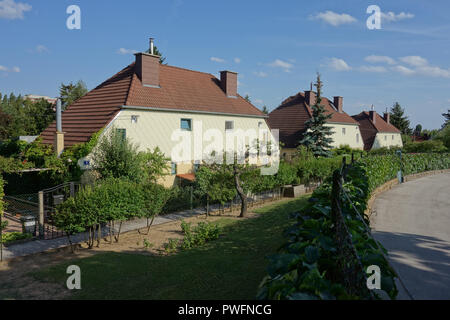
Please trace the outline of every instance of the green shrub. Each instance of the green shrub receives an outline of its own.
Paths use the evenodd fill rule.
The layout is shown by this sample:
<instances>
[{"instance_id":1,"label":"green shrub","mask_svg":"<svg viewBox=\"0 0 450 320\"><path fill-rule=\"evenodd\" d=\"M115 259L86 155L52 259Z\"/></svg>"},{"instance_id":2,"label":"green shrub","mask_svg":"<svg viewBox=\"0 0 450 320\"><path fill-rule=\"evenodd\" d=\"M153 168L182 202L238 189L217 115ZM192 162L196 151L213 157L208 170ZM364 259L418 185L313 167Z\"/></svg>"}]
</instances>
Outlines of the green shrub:
<instances>
[{"instance_id":1,"label":"green shrub","mask_svg":"<svg viewBox=\"0 0 450 320\"><path fill-rule=\"evenodd\" d=\"M428 140L430 141L416 142L412 142L405 144L403 150L408 153L428 153L432 152L435 153L446 152L448 151L443 142L444 141L438 140Z\"/></svg>"},{"instance_id":2,"label":"green shrub","mask_svg":"<svg viewBox=\"0 0 450 320\"><path fill-rule=\"evenodd\" d=\"M351 295L346 291L338 265L337 256L337 246L331 213L331 196L332 182L330 176L312 195L313 201L301 213L297 213L293 217L296 221L295 225L285 231L287 241L278 254L269 257L268 276L263 280L258 295L259 299L365 299L369 297ZM402 169L406 175L431 170L450 169L450 154L405 154L402 159L396 155L366 157L356 162L348 171L344 188L359 213L363 214L367 207L367 202L375 188L390 180L395 179L398 171ZM383 254L387 254L385 250L379 243L382 251L378 249L377 242L365 230L365 226L346 197L341 196L341 209L357 253L361 261L364 271L371 265L378 265L381 270L382 280L382 288L391 298L395 298L398 292L394 281L396 276L395 271L391 269ZM370 223L364 216L365 224Z\"/></svg>"},{"instance_id":3,"label":"green shrub","mask_svg":"<svg viewBox=\"0 0 450 320\"><path fill-rule=\"evenodd\" d=\"M13 243L17 241L32 239L33 237L33 235L32 234L24 233L20 233L16 232L12 233L8 232L9 233L4 233L2 234L2 238L1 240L3 244L8 244Z\"/></svg>"},{"instance_id":4,"label":"green shrub","mask_svg":"<svg viewBox=\"0 0 450 320\"><path fill-rule=\"evenodd\" d=\"M148 213L146 210L151 206L145 201L148 200L141 185L135 183L127 179L113 178L98 181L94 186L87 186L80 190L74 198L70 198L59 206L55 218L55 224L59 229L64 231L69 235L86 230L93 232L95 228L102 224L114 221L125 221L135 217L146 217Z\"/></svg>"},{"instance_id":5,"label":"green shrub","mask_svg":"<svg viewBox=\"0 0 450 320\"><path fill-rule=\"evenodd\" d=\"M181 248L185 250L190 249L204 245L206 242L217 239L220 234L220 228L218 225L211 223L200 222L196 227L192 228L192 224L182 221L181 227L184 235L184 237L180 244Z\"/></svg>"},{"instance_id":6,"label":"green shrub","mask_svg":"<svg viewBox=\"0 0 450 320\"><path fill-rule=\"evenodd\" d=\"M0 215L4 216L3 215L4 207L4 203L3 199L4 195L4 183L3 178L0 172Z\"/></svg>"}]
</instances>

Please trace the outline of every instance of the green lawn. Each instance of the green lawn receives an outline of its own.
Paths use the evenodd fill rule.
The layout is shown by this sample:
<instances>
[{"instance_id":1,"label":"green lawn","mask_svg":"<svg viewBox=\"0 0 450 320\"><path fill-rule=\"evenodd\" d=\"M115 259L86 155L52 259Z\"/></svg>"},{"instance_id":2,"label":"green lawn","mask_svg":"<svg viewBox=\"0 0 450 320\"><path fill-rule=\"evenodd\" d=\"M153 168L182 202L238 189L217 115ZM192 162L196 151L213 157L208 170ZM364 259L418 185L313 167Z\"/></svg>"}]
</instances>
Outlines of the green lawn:
<instances>
[{"instance_id":1,"label":"green lawn","mask_svg":"<svg viewBox=\"0 0 450 320\"><path fill-rule=\"evenodd\" d=\"M283 242L282 231L292 222L288 218L289 213L297 211L305 205L308 198L305 197L272 205L256 210L261 215L256 218L231 223L231 219L218 220L224 225L223 236L201 248L180 252L171 256L147 256L138 254L114 253L99 254L92 257L69 262L33 273L32 276L44 281L57 282L64 285L68 275L65 272L68 265L76 264L81 268L82 290L75 291L72 297L76 299L161 299L165 300L178 299L254 299L259 285L266 273L267 261L265 257L276 252Z\"/></svg>"}]
</instances>

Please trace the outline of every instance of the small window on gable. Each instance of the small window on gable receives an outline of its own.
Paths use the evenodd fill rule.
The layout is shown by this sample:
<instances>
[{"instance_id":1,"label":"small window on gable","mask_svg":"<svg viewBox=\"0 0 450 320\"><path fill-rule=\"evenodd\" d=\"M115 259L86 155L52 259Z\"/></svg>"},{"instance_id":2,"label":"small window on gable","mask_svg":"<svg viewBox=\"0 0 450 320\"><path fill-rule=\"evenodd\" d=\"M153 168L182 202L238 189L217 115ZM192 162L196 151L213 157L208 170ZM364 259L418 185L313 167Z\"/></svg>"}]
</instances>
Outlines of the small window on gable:
<instances>
[{"instance_id":1,"label":"small window on gable","mask_svg":"<svg viewBox=\"0 0 450 320\"><path fill-rule=\"evenodd\" d=\"M225 124L225 130L233 130L234 128L234 121L226 121Z\"/></svg>"},{"instance_id":2,"label":"small window on gable","mask_svg":"<svg viewBox=\"0 0 450 320\"><path fill-rule=\"evenodd\" d=\"M138 122L138 120L139 116L137 115L132 115L131 117L131 121L133 124L137 124Z\"/></svg>"},{"instance_id":3,"label":"small window on gable","mask_svg":"<svg viewBox=\"0 0 450 320\"><path fill-rule=\"evenodd\" d=\"M181 119L181 129L185 131L192 131L192 119Z\"/></svg>"},{"instance_id":4,"label":"small window on gable","mask_svg":"<svg viewBox=\"0 0 450 320\"><path fill-rule=\"evenodd\" d=\"M177 173L177 164L173 162L172 161L171 168L171 173L172 175L176 175Z\"/></svg>"},{"instance_id":5,"label":"small window on gable","mask_svg":"<svg viewBox=\"0 0 450 320\"><path fill-rule=\"evenodd\" d=\"M121 139L123 141L127 140L126 139L126 129L116 129L116 131L118 135Z\"/></svg>"}]
</instances>

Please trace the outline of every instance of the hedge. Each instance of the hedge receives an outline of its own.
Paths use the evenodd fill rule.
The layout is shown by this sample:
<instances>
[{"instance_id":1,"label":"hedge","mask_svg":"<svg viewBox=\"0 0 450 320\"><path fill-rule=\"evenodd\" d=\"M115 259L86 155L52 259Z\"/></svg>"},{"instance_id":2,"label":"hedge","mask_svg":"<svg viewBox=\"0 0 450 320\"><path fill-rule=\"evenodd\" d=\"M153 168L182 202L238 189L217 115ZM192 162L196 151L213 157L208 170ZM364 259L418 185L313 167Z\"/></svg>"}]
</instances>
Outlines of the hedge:
<instances>
[{"instance_id":1,"label":"hedge","mask_svg":"<svg viewBox=\"0 0 450 320\"><path fill-rule=\"evenodd\" d=\"M89 246L93 246L93 233L97 230L100 234L99 227L107 223L118 222L120 223L135 218L150 218L160 213L168 197L168 192L164 187L153 184L140 184L121 178L109 178L98 182L93 186L86 186L77 193L75 197L70 198L57 208L57 212L54 217L54 221L57 228L63 231L68 235L70 241L70 235L84 231L89 231ZM120 230L116 238L117 242L120 234Z\"/></svg>"},{"instance_id":2,"label":"hedge","mask_svg":"<svg viewBox=\"0 0 450 320\"><path fill-rule=\"evenodd\" d=\"M259 299L366 299L370 296L350 294L342 282L342 275L337 267L338 263L336 254L337 250L331 217L331 192L332 182L330 176L312 195L312 202L301 212L292 217L297 221L294 225L285 231L286 242L277 254L269 257L268 275L262 282L258 295ZM358 211L362 214L367 207L367 201L375 188L390 180L395 179L399 170L403 168L404 174L412 174L424 171L450 169L450 154L414 154L404 155L401 161L398 155L376 156L362 159L354 164L348 171L344 188ZM390 298L395 299L398 292L394 281L396 276L395 271L391 269L383 254L387 253L384 248L365 232L364 224L357 215L347 199L342 197L342 212L364 270L370 265L378 265L381 270L381 288ZM382 297L375 292L376 299ZM365 216L365 224L370 223Z\"/></svg>"}]
</instances>

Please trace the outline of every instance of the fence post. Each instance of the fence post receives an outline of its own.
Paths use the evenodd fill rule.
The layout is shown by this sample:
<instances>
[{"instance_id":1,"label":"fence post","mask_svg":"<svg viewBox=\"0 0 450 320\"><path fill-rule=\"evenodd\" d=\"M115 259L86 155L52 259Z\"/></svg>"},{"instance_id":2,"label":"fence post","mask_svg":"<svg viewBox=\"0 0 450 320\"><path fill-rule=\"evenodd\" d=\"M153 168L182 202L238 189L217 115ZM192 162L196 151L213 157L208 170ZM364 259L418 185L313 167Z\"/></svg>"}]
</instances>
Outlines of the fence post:
<instances>
[{"instance_id":1,"label":"fence post","mask_svg":"<svg viewBox=\"0 0 450 320\"><path fill-rule=\"evenodd\" d=\"M190 191L190 210L193 210L193 187L191 184Z\"/></svg>"},{"instance_id":2,"label":"fence post","mask_svg":"<svg viewBox=\"0 0 450 320\"><path fill-rule=\"evenodd\" d=\"M339 205L340 197L340 185L341 175L339 171L340 170L336 170L333 175L333 180L331 198L331 215L333 223L336 229L337 223L337 218L340 213L340 203Z\"/></svg>"},{"instance_id":3,"label":"fence post","mask_svg":"<svg viewBox=\"0 0 450 320\"><path fill-rule=\"evenodd\" d=\"M39 191L38 195L39 203L39 237L44 237L44 195L43 191Z\"/></svg>"}]
</instances>

